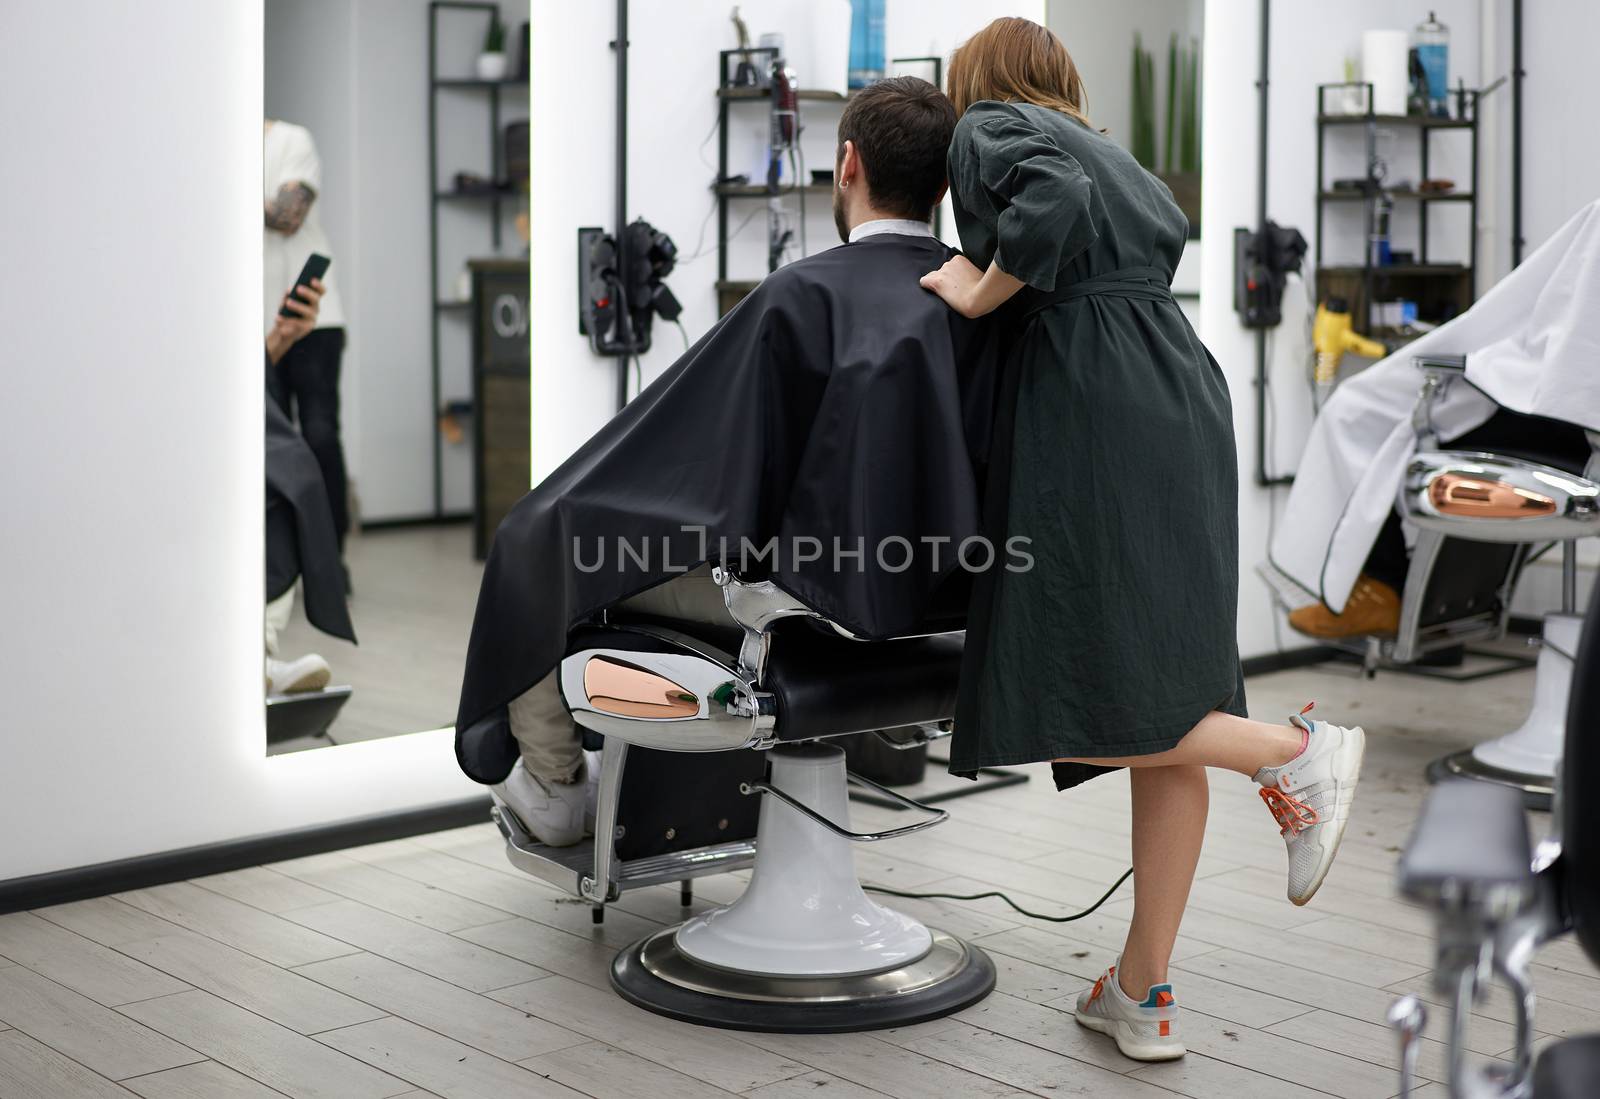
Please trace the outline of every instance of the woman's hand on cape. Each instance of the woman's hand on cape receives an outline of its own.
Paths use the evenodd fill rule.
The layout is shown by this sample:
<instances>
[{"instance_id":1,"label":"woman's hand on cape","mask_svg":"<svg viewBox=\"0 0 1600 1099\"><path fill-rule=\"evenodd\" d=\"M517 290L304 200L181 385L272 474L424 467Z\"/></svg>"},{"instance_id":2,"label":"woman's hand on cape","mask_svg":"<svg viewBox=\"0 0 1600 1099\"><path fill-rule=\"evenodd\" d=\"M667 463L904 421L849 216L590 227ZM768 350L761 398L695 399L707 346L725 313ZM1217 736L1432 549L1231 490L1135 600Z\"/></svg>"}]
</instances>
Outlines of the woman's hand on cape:
<instances>
[{"instance_id":1,"label":"woman's hand on cape","mask_svg":"<svg viewBox=\"0 0 1600 1099\"><path fill-rule=\"evenodd\" d=\"M993 263L982 272L963 255L956 255L946 262L941 268L922 277L920 285L936 294L962 316L973 319L986 315L1014 295L1024 284L1006 273Z\"/></svg>"}]
</instances>

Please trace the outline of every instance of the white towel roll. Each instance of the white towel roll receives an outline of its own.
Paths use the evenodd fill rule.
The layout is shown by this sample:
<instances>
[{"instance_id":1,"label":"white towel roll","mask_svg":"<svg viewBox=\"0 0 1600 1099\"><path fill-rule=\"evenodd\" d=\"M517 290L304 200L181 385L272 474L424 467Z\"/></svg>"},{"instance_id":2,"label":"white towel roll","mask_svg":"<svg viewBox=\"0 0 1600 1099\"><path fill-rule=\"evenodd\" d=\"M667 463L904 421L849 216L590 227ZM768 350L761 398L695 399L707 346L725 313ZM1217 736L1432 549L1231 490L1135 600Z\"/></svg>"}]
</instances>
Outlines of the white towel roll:
<instances>
[{"instance_id":1,"label":"white towel roll","mask_svg":"<svg viewBox=\"0 0 1600 1099\"><path fill-rule=\"evenodd\" d=\"M1402 30L1371 30L1364 32L1362 40L1362 63L1363 79L1373 85L1373 109L1376 114L1402 115L1406 113L1409 65L1409 34Z\"/></svg>"},{"instance_id":2,"label":"white towel roll","mask_svg":"<svg viewBox=\"0 0 1600 1099\"><path fill-rule=\"evenodd\" d=\"M835 91L842 95L848 92L849 55L852 12L850 0L814 0L810 7L810 62L813 70L803 75L802 82L806 87Z\"/></svg>"}]
</instances>

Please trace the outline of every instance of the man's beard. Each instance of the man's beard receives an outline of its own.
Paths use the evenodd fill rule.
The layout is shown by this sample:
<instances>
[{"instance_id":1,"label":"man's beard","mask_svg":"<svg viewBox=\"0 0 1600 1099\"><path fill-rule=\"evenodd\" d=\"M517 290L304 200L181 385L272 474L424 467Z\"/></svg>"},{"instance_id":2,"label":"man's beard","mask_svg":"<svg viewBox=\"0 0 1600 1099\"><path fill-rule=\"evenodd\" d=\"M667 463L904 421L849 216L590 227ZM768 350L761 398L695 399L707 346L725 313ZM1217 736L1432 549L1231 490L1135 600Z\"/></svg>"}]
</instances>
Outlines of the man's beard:
<instances>
[{"instance_id":1,"label":"man's beard","mask_svg":"<svg viewBox=\"0 0 1600 1099\"><path fill-rule=\"evenodd\" d=\"M842 190L836 180L834 186L832 194L832 210L834 222L842 243L849 243L849 229L844 206Z\"/></svg>"}]
</instances>

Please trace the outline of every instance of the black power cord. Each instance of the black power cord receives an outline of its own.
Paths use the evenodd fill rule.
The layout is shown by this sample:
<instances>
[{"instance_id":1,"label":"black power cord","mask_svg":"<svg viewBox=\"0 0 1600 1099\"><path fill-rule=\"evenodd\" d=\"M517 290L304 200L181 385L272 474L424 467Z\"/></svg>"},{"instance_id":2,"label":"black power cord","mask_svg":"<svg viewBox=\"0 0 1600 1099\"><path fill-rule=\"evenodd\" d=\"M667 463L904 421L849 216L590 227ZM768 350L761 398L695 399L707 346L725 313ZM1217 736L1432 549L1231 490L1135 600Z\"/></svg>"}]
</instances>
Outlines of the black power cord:
<instances>
[{"instance_id":1,"label":"black power cord","mask_svg":"<svg viewBox=\"0 0 1600 1099\"><path fill-rule=\"evenodd\" d=\"M862 885L864 890L907 899L924 899L977 900L995 898L1002 900L1018 913L1028 918L1055 923L1071 922L1085 918L1100 908L1134 873L1131 866L1093 905L1077 913L1063 916L1056 916L1032 912L1020 906L1002 891L991 891L963 895L935 892L906 892L873 885Z\"/></svg>"}]
</instances>

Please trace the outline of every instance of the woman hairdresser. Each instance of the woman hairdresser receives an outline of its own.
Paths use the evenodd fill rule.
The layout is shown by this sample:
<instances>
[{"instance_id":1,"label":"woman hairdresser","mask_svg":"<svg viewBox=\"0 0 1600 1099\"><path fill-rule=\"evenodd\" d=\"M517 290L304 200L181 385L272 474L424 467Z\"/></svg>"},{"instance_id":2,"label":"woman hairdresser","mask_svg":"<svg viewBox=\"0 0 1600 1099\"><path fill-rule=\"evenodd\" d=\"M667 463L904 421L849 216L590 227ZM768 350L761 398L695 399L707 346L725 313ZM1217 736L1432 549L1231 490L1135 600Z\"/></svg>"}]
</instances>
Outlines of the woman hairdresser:
<instances>
[{"instance_id":1,"label":"woman hairdresser","mask_svg":"<svg viewBox=\"0 0 1600 1099\"><path fill-rule=\"evenodd\" d=\"M1009 341L986 507L992 535L1028 537L1032 570L988 573L972 604L951 770L1052 760L1059 789L1073 787L1112 768L1130 768L1135 907L1122 955L1076 1005L1079 1023L1114 1037L1125 1056L1152 1061L1184 1055L1167 967L1200 854L1208 806L1207 766L1235 771L1257 782L1288 846L1288 897L1303 905L1320 886L1341 841L1362 760L1364 733L1296 715L1280 726L1247 719L1236 643L1237 475L1229 396L1223 376L1172 299L1169 282L1187 237L1187 222L1165 186L1086 120L1082 82L1064 46L1049 30L1021 18L998 19L955 52L948 91L960 116L947 163L964 253L921 281L965 317L997 313Z\"/></svg>"}]
</instances>

